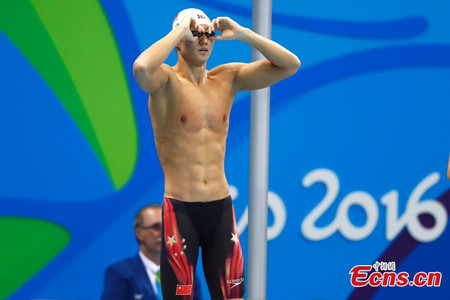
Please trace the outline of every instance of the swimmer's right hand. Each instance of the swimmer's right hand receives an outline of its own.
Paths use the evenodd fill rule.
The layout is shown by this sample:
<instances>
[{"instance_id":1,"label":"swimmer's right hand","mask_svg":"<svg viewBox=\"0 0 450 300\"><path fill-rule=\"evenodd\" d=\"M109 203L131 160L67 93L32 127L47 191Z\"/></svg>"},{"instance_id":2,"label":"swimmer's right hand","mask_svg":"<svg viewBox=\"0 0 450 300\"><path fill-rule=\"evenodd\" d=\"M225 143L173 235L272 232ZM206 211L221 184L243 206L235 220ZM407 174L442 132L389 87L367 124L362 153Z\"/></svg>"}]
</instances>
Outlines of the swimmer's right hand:
<instances>
[{"instance_id":1,"label":"swimmer's right hand","mask_svg":"<svg viewBox=\"0 0 450 300\"><path fill-rule=\"evenodd\" d=\"M205 29L200 25L199 25L195 19L189 16L185 16L181 22L180 25L183 29L185 33L184 37L188 40L191 41L195 41L195 37L193 36L192 31L206 32L205 31Z\"/></svg>"}]
</instances>

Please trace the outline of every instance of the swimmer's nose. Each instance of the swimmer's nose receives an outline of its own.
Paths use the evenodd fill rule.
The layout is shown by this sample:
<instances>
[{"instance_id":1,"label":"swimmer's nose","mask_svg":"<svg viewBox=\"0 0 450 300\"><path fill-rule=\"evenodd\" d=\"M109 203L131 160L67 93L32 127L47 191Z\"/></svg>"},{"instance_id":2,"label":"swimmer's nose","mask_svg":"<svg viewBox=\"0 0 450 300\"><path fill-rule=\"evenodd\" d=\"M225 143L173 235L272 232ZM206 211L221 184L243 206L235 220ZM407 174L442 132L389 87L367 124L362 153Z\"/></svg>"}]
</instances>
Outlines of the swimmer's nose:
<instances>
[{"instance_id":1,"label":"swimmer's nose","mask_svg":"<svg viewBox=\"0 0 450 300\"><path fill-rule=\"evenodd\" d=\"M200 45L207 45L209 41L207 37L205 36L207 35L202 35L201 39L200 40Z\"/></svg>"}]
</instances>

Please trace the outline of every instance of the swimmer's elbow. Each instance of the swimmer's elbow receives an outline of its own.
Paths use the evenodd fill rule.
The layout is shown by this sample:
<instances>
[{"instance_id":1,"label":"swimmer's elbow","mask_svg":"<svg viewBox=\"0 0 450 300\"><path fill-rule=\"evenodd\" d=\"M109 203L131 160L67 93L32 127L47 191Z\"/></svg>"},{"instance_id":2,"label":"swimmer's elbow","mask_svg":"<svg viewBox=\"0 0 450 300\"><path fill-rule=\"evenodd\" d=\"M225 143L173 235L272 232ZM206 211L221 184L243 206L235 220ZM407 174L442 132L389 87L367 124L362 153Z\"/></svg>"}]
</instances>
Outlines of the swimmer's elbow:
<instances>
[{"instance_id":1,"label":"swimmer's elbow","mask_svg":"<svg viewBox=\"0 0 450 300\"><path fill-rule=\"evenodd\" d=\"M284 78L287 77L289 77L293 75L297 72L301 65L301 63L297 56L296 57L293 53L292 56L287 59L283 67L278 67L279 71L282 73Z\"/></svg>"},{"instance_id":2,"label":"swimmer's elbow","mask_svg":"<svg viewBox=\"0 0 450 300\"><path fill-rule=\"evenodd\" d=\"M301 65L301 61L299 59L296 55L293 55L292 61L290 65L289 72L289 76L291 76L295 74L299 69Z\"/></svg>"},{"instance_id":3,"label":"swimmer's elbow","mask_svg":"<svg viewBox=\"0 0 450 300\"><path fill-rule=\"evenodd\" d=\"M136 78L140 75L145 74L145 69L146 71L145 64L143 63L139 60L135 60L134 64L133 65L133 73Z\"/></svg>"},{"instance_id":4,"label":"swimmer's elbow","mask_svg":"<svg viewBox=\"0 0 450 300\"><path fill-rule=\"evenodd\" d=\"M301 66L301 63L300 59L296 56L295 55L296 61L296 67L297 71Z\"/></svg>"},{"instance_id":5,"label":"swimmer's elbow","mask_svg":"<svg viewBox=\"0 0 450 300\"><path fill-rule=\"evenodd\" d=\"M137 83L144 91L148 92L148 88L146 82L147 82L146 77L146 70L145 65L141 62L137 60L136 60L133 65L133 74Z\"/></svg>"}]
</instances>

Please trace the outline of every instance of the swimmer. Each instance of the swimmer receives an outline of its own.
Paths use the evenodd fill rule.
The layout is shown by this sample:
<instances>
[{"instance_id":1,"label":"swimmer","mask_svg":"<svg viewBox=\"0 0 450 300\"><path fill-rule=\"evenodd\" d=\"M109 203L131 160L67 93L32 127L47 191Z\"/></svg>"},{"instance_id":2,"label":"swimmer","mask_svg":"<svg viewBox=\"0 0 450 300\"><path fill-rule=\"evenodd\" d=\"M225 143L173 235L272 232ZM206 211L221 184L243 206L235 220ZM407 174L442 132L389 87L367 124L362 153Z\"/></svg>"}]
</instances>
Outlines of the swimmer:
<instances>
[{"instance_id":1,"label":"swimmer","mask_svg":"<svg viewBox=\"0 0 450 300\"><path fill-rule=\"evenodd\" d=\"M165 184L163 207L163 229L161 251L161 282L164 299L192 299L194 274L198 256L198 249L202 246L202 261L211 299L243 299L245 290L243 257L236 227L235 217L224 168L225 151L231 107L237 92L264 88L296 73L300 66L300 61L295 55L277 43L259 35L228 17L219 17L211 21L203 11L196 9L187 9L180 12L175 18L170 32L139 55L133 66L134 76L140 87L149 94L148 105L157 151L164 174ZM264 55L265 59L249 63L228 63L208 70L206 66L215 41L239 40L255 48ZM173 67L163 63L175 47L179 59Z\"/></svg>"}]
</instances>

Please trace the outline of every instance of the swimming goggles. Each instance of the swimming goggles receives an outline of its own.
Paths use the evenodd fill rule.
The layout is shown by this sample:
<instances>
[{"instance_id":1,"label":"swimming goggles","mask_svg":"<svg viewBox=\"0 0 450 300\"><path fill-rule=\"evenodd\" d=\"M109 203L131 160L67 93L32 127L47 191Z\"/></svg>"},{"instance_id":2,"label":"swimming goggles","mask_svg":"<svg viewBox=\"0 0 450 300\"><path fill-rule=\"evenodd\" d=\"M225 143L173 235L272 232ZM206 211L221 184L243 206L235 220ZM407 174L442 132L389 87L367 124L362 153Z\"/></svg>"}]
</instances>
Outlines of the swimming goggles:
<instances>
[{"instance_id":1,"label":"swimming goggles","mask_svg":"<svg viewBox=\"0 0 450 300\"><path fill-rule=\"evenodd\" d=\"M192 31L191 31L194 37L198 37L199 38L204 34L208 39L213 36L215 36L215 32L213 31L210 33L206 32Z\"/></svg>"}]
</instances>

